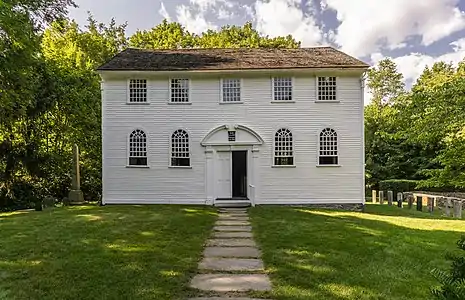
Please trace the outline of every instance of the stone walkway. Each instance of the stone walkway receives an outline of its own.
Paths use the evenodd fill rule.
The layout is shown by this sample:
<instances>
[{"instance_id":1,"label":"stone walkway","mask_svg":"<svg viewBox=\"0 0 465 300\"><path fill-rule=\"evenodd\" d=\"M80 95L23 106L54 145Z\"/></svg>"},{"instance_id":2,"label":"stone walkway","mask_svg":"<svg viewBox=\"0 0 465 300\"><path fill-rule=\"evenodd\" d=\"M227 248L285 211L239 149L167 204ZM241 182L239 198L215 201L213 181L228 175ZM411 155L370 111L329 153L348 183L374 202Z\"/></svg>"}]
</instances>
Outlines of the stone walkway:
<instances>
[{"instance_id":1,"label":"stone walkway","mask_svg":"<svg viewBox=\"0 0 465 300\"><path fill-rule=\"evenodd\" d=\"M224 208L220 210L219 218L215 225L212 238L207 241L207 246L204 251L203 258L198 267L201 274L196 275L191 281L191 287L195 288L208 295L213 295L216 297L208 297L192 298L192 300L219 300L223 299L236 300L261 300L259 299L246 298L248 292L255 291L267 291L271 290L271 284L269 278L264 272L263 262L260 258L260 252L257 247L252 235L252 230L247 213L247 209L237 208ZM230 298L238 295L242 296L242 298Z\"/></svg>"}]
</instances>

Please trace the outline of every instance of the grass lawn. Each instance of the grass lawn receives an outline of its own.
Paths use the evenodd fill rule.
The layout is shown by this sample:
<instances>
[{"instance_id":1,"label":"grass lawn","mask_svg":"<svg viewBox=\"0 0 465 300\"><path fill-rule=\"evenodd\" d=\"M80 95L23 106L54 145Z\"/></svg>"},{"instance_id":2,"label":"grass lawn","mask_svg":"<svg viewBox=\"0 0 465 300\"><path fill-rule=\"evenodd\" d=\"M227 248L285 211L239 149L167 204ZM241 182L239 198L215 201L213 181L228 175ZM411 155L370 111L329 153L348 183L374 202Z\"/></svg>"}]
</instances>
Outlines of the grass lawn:
<instances>
[{"instance_id":1,"label":"grass lawn","mask_svg":"<svg viewBox=\"0 0 465 300\"><path fill-rule=\"evenodd\" d=\"M146 205L148 206L112 206L100 207L94 206L59 208L52 211L34 212L22 212L0 214L0 299L167 299L184 299L193 293L187 287L190 278L195 271L203 248L203 244L209 235L217 214L208 207Z\"/></svg>"},{"instance_id":2,"label":"grass lawn","mask_svg":"<svg viewBox=\"0 0 465 300\"><path fill-rule=\"evenodd\" d=\"M455 243L465 231L465 221L440 218L439 213L433 217L426 213L384 205L368 204L365 213L323 210L294 207L276 207L264 206L250 209L255 236L262 249L264 262L273 282L273 291L271 295L275 299L413 299L424 300L430 297L429 289L437 283L429 271L435 267L448 268L450 264L443 258L446 251L458 251Z\"/></svg>"}]
</instances>

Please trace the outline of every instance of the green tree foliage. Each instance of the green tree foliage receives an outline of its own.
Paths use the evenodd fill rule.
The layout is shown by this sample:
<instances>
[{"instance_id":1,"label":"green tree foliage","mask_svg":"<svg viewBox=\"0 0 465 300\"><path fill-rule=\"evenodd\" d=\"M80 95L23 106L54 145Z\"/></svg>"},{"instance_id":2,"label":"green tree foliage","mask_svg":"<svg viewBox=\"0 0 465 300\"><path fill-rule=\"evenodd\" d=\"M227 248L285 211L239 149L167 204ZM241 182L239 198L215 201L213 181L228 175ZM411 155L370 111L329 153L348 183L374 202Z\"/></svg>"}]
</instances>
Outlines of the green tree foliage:
<instances>
[{"instance_id":1,"label":"green tree foliage","mask_svg":"<svg viewBox=\"0 0 465 300\"><path fill-rule=\"evenodd\" d=\"M456 68L447 63L440 62L426 68L409 92L404 91L402 77L396 70L395 64L388 59L384 59L379 65L368 72L368 85L371 89L373 94L373 100L365 109L366 168L368 185L376 188L380 180L393 179L402 179L419 180L418 188L426 189L431 188L449 190L465 188L465 119L465 68L463 62Z\"/></svg>"},{"instance_id":2,"label":"green tree foliage","mask_svg":"<svg viewBox=\"0 0 465 300\"><path fill-rule=\"evenodd\" d=\"M91 15L85 28L80 28L76 22L65 19L66 9L72 2L64 0L34 1L21 1L0 3L2 10L0 16L1 34L8 34L9 39L0 41L0 48L7 56L0 56L1 70L0 95L1 99L0 152L0 207L23 207L32 205L32 200L50 196L60 199L67 195L70 185L72 145L77 142L81 151L81 182L84 195L96 200L101 192L101 107L100 78L94 70L129 45L144 48L235 47L296 47L300 45L290 37L267 38L259 36L249 22L242 27L234 26L223 27L219 32L208 31L200 35L191 34L178 23L163 22L150 30L137 32L128 39L125 35L126 24L118 25L113 19L108 25L97 22ZM6 6L18 8L18 12L2 13ZM46 23L48 27L43 31L40 26Z\"/></svg>"},{"instance_id":3,"label":"green tree foliage","mask_svg":"<svg viewBox=\"0 0 465 300\"><path fill-rule=\"evenodd\" d=\"M228 25L222 27L219 31L209 30L199 35L193 34L188 31L180 24L176 22L169 23L166 19L162 23L149 30L137 31L129 40L129 45L133 47L151 49L166 49L189 48L284 48L295 48L300 47L300 43L295 41L291 36L271 38L267 36L262 36L252 27L252 23L248 22L242 26Z\"/></svg>"},{"instance_id":4,"label":"green tree foliage","mask_svg":"<svg viewBox=\"0 0 465 300\"><path fill-rule=\"evenodd\" d=\"M440 282L441 286L432 290L432 295L433 293L435 299L442 300L465 300L465 258L464 251L459 255L449 254L445 257L453 263L449 272L445 272L436 268L432 272L433 276ZM460 250L465 251L465 235L457 243L457 245Z\"/></svg>"}]
</instances>

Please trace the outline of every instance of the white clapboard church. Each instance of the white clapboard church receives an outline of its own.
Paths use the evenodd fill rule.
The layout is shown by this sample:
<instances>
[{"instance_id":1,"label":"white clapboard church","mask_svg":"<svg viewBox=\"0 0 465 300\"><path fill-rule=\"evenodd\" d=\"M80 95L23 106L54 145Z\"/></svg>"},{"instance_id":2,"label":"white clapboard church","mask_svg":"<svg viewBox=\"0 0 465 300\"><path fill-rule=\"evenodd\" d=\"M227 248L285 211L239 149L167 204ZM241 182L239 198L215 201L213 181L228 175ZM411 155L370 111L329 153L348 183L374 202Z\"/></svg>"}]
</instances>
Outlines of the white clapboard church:
<instances>
[{"instance_id":1,"label":"white clapboard church","mask_svg":"<svg viewBox=\"0 0 465 300\"><path fill-rule=\"evenodd\" d=\"M363 75L369 65L329 46L297 49L198 49L158 50L126 49L98 69L102 79L103 192L103 204L202 204L206 205L305 204L364 204L364 182Z\"/></svg>"}]
</instances>

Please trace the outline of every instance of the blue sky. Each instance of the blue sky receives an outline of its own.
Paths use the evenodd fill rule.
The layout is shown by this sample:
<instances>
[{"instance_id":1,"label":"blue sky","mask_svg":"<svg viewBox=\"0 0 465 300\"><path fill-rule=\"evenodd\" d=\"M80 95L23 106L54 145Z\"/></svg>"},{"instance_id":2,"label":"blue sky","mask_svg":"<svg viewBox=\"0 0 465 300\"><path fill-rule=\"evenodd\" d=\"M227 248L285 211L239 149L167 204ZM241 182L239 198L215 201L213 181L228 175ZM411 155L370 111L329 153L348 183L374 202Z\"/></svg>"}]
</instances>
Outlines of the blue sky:
<instances>
[{"instance_id":1,"label":"blue sky","mask_svg":"<svg viewBox=\"0 0 465 300\"><path fill-rule=\"evenodd\" d=\"M387 56L395 59L408 84L418 77L425 66L440 60L456 63L465 57L465 0L350 0L189 0L75 0L79 8L71 10L70 16L81 24L85 24L88 10L92 13L98 21L107 22L114 17L118 23L128 22L128 35L139 29L149 29L165 18L179 22L191 31L199 33L209 28L215 29L227 24L241 25L247 21L252 21L255 27L263 34L272 36L291 34L305 46L331 45L372 64Z\"/></svg>"}]
</instances>

